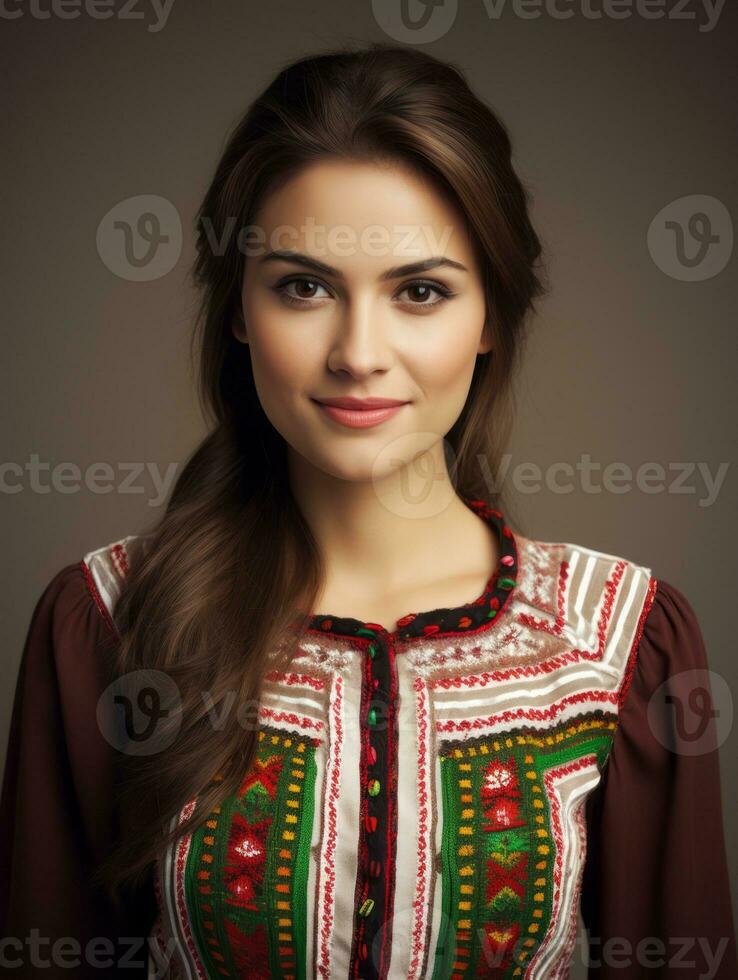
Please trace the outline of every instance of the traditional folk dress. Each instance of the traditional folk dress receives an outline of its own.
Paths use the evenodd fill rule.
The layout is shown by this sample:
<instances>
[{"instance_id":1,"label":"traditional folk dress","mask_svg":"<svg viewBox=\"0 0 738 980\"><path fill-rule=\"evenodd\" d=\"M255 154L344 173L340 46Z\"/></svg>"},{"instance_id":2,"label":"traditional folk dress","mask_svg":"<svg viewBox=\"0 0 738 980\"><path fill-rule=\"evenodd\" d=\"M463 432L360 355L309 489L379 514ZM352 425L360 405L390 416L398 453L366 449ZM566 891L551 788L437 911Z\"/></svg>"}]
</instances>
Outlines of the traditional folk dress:
<instances>
[{"instance_id":1,"label":"traditional folk dress","mask_svg":"<svg viewBox=\"0 0 738 980\"><path fill-rule=\"evenodd\" d=\"M7 974L29 977L303 978L450 980L567 977L576 957L587 962L590 978L738 977L722 815L718 751L685 751L686 730L674 703L675 680L683 671L708 669L703 640L693 609L679 590L630 560L577 545L529 539L507 526L503 514L481 501L466 501L498 534L501 558L482 595L466 605L406 615L392 629L328 613L313 616L287 669L268 669L257 716L257 754L237 793L217 806L201 826L174 843L152 867L147 884L120 913L89 885L89 875L119 833L114 777L116 752L95 718L116 635L113 610L125 576L145 552L149 537L132 535L93 551L56 573L35 606L17 683L0 812L0 912ZM35 927L45 938L73 937L82 951L76 967L31 965L26 939ZM588 949L576 949L578 910L587 928ZM195 806L192 799L175 820L184 820Z\"/></svg>"}]
</instances>

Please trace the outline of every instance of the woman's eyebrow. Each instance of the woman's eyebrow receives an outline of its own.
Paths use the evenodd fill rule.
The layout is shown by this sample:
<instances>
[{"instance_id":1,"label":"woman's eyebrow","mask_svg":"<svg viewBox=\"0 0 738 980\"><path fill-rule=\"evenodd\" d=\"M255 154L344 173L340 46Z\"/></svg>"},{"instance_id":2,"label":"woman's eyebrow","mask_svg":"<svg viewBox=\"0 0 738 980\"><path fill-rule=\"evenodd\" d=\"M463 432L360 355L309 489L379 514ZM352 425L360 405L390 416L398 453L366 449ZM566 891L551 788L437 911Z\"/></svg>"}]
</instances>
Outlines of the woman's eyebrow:
<instances>
[{"instance_id":1,"label":"woman's eyebrow","mask_svg":"<svg viewBox=\"0 0 738 980\"><path fill-rule=\"evenodd\" d=\"M443 256L435 256L422 260L391 268L382 273L379 278L383 281L391 279L424 272L440 267L448 267L468 271L466 267L461 263ZM343 273L339 270L308 255L290 250L274 250L267 253L260 258L260 263L272 261L288 261L302 265L314 271L340 279L344 278Z\"/></svg>"}]
</instances>

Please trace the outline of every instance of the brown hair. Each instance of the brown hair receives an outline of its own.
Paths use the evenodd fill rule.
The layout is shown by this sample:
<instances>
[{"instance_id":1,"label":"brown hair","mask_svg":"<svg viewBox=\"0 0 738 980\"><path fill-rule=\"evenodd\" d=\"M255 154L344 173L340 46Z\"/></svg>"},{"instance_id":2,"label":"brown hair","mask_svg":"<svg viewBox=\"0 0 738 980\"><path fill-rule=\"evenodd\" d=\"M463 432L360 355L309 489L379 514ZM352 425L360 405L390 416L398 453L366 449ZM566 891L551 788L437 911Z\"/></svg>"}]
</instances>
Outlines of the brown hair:
<instances>
[{"instance_id":1,"label":"brown hair","mask_svg":"<svg viewBox=\"0 0 738 980\"><path fill-rule=\"evenodd\" d=\"M176 682L181 702L176 740L156 754L122 756L121 804L126 830L118 847L97 873L113 892L140 879L169 842L202 823L214 806L235 792L253 757L256 735L239 724L211 726L201 692L208 691L215 712L235 703L257 705L267 654L313 604L323 572L317 546L289 491L285 442L266 417L256 394L248 347L234 339L230 322L240 306L244 256L229 229L246 227L267 195L307 165L328 158L406 163L454 201L465 219L484 272L492 352L478 356L465 408L445 440L453 451L450 469L458 494L500 506L500 495L489 491L478 461L481 455L495 474L512 421L512 381L519 359L528 314L545 289L539 265L541 245L527 213L529 196L512 167L510 136L501 121L469 88L460 70L414 48L376 43L358 51L340 50L299 60L285 67L250 107L228 141L197 216L197 255L193 277L203 293L192 347L199 347L199 397L212 429L185 464L164 513L154 527L145 557L131 569L114 614L121 638L114 655L117 676L144 669L166 672ZM168 830L184 804L199 797L189 820ZM156 821L140 800L155 802Z\"/></svg>"}]
</instances>

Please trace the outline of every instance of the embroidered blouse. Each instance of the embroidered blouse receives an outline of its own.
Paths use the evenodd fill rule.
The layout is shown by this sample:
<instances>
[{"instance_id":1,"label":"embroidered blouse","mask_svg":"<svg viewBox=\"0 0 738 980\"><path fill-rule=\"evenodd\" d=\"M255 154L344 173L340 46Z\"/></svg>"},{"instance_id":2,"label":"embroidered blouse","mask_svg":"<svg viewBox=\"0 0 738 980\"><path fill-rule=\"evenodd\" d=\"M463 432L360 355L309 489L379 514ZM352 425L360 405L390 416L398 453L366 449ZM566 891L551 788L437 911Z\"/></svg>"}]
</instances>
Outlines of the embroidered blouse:
<instances>
[{"instance_id":1,"label":"embroidered blouse","mask_svg":"<svg viewBox=\"0 0 738 980\"><path fill-rule=\"evenodd\" d=\"M127 572L145 551L148 537L132 535L94 550L54 575L34 608L17 682L0 808L0 915L5 973L26 977L284 978L463 980L470 978L566 978L576 957L586 964L587 977L624 980L672 975L736 980L738 970L721 809L719 751L680 751L686 732L664 690L682 671L707 669L704 643L693 609L677 589L630 560L573 544L533 540L509 529L502 514L480 501L466 501L498 534L501 560L480 597L462 606L406 615L391 632L379 625L331 615L313 615L288 670L268 669L257 719L257 754L237 793L215 808L203 825L174 843L152 867L147 883L123 912L115 912L87 878L118 834L114 773L116 751L103 736L95 715L116 634L111 614ZM588 934L586 949L576 951L579 910ZM33 960L31 935L47 940ZM192 811L193 799L179 813L180 822Z\"/></svg>"}]
</instances>

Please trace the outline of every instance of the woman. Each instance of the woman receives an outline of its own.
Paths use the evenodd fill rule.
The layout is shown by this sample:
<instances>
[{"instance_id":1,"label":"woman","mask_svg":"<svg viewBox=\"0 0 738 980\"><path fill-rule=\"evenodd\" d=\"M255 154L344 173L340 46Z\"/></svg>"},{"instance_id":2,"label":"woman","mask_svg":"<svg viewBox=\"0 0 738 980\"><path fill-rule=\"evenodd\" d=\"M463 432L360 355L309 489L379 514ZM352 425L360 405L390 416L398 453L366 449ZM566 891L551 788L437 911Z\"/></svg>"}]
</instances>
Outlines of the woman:
<instances>
[{"instance_id":1,"label":"woman","mask_svg":"<svg viewBox=\"0 0 738 980\"><path fill-rule=\"evenodd\" d=\"M76 955L75 976L361 978L564 977L574 959L578 908L588 928L592 977L664 976L678 955L696 965L688 976L734 977L737 967L724 848L717 751L692 756L674 749L672 715L654 696L664 679L707 663L695 614L681 592L632 561L577 545L534 540L512 530L490 485L509 431L511 387L533 301L542 293L540 250L505 128L452 67L415 50L379 45L309 58L285 68L252 106L229 140L199 213L196 279L203 292L199 337L201 395L214 426L182 472L163 518L153 529L98 548L56 574L35 608L18 683L2 802L3 900L7 969L25 976L61 976Z\"/></svg>"}]
</instances>

